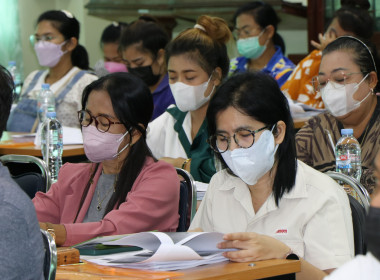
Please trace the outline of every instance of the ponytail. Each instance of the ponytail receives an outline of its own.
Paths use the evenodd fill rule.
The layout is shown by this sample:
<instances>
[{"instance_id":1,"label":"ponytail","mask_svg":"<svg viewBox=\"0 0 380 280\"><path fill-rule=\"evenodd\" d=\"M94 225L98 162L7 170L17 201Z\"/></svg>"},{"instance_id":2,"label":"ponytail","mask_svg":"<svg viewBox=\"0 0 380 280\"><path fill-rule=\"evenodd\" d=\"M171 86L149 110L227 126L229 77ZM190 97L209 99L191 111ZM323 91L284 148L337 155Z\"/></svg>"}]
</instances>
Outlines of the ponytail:
<instances>
[{"instance_id":1,"label":"ponytail","mask_svg":"<svg viewBox=\"0 0 380 280\"><path fill-rule=\"evenodd\" d=\"M280 46L279 47L284 55L286 50L284 41L281 35L276 32L275 33L272 40L273 40L274 45Z\"/></svg>"},{"instance_id":2,"label":"ponytail","mask_svg":"<svg viewBox=\"0 0 380 280\"><path fill-rule=\"evenodd\" d=\"M89 70L89 61L88 54L86 50L82 45L78 44L77 46L72 52L71 56L72 64L83 70Z\"/></svg>"}]
</instances>

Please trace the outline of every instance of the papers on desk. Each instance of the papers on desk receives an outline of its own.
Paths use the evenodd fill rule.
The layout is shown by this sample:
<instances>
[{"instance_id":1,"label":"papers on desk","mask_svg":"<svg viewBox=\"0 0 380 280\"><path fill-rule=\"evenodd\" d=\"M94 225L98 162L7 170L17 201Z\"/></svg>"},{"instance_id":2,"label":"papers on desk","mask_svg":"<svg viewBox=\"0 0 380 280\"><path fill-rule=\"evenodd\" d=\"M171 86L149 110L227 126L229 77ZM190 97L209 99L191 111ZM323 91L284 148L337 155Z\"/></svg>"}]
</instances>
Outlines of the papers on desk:
<instances>
[{"instance_id":1,"label":"papers on desk","mask_svg":"<svg viewBox=\"0 0 380 280\"><path fill-rule=\"evenodd\" d=\"M79 128L75 128L71 127L63 126L63 145L70 145L83 144L82 132ZM34 140L34 145L40 147L41 145L40 132L40 128L39 126L37 133L33 134L36 136Z\"/></svg>"},{"instance_id":2,"label":"papers on desk","mask_svg":"<svg viewBox=\"0 0 380 280\"><path fill-rule=\"evenodd\" d=\"M217 249L217 244L223 241L223 234L214 232L173 232L169 233L157 232L143 232L141 233L131 234L113 241L106 241L101 243L107 245L136 246L144 249L136 252L128 252L96 257L84 258L97 264L110 266L149 270L173 270L190 268L196 266L220 262L228 260L221 253L228 250Z\"/></svg>"},{"instance_id":3,"label":"papers on desk","mask_svg":"<svg viewBox=\"0 0 380 280\"><path fill-rule=\"evenodd\" d=\"M197 199L198 201L202 201L203 198L207 190L208 186L208 184L206 183L201 182L197 181L195 181L196 188L197 192Z\"/></svg>"}]
</instances>

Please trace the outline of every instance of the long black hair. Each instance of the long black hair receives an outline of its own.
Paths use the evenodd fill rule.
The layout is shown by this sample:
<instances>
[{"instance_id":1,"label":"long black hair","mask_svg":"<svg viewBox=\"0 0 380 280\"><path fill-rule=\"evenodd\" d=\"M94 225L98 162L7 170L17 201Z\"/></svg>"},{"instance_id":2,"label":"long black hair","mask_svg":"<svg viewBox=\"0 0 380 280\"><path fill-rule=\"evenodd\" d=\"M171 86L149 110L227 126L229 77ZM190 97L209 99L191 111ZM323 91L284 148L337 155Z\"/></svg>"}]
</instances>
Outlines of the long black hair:
<instances>
[{"instance_id":1,"label":"long black hair","mask_svg":"<svg viewBox=\"0 0 380 280\"><path fill-rule=\"evenodd\" d=\"M285 44L283 38L278 34L277 30L277 26L281 20L280 19L275 11L271 5L262 1L256 1L245 4L237 9L234 15L233 20L234 24L236 24L236 18L242 14L246 14L252 16L255 22L263 29L271 24L274 28L275 32L273 38L273 43L281 48L282 53L285 53Z\"/></svg>"},{"instance_id":2,"label":"long black hair","mask_svg":"<svg viewBox=\"0 0 380 280\"><path fill-rule=\"evenodd\" d=\"M73 37L78 40L78 44L71 54L72 64L77 67L84 70L89 70L89 63L88 54L86 50L83 46L79 44L80 24L76 18L70 13L66 11L56 10L47 11L40 15L37 21L37 24L45 20L50 21L53 27L56 28L64 37L66 41Z\"/></svg>"},{"instance_id":3,"label":"long black hair","mask_svg":"<svg viewBox=\"0 0 380 280\"><path fill-rule=\"evenodd\" d=\"M134 131L138 131L141 135L140 139L132 145L130 147L129 153L122 166L116 183L115 190L108 203L105 211L104 216L115 208L117 208L124 202L126 197L143 167L147 157L153 157L151 152L146 143L146 129L153 113L153 100L149 88L137 77L131 74L118 72L104 76L93 82L84 89L82 97L82 110L86 108L87 101L92 91L97 90L105 90L109 95L112 103L113 109L117 117L123 124L131 136ZM87 195L90 184L87 185L82 196L83 201ZM98 169L94 168L92 178ZM81 202L77 214L84 203Z\"/></svg>"},{"instance_id":4,"label":"long black hair","mask_svg":"<svg viewBox=\"0 0 380 280\"><path fill-rule=\"evenodd\" d=\"M264 73L259 72L255 73L248 72L235 75L231 77L223 84L219 87L209 103L207 115L209 135L215 135L217 127L216 120L218 114L231 106L243 114L249 116L258 121L272 127L279 121L283 121L286 125L285 137L283 141L279 146L276 153L277 169L274 180L273 191L274 196L277 206L279 201L285 192L289 192L293 187L295 183L297 163L294 130L293 123L288 104L287 99L281 91L276 81L270 76ZM224 161L220 153L216 153L216 155L230 174L233 174ZM278 134L276 125L273 132L274 135Z\"/></svg>"},{"instance_id":5,"label":"long black hair","mask_svg":"<svg viewBox=\"0 0 380 280\"><path fill-rule=\"evenodd\" d=\"M11 75L7 70L6 68L0 65L0 139L1 137L3 132L6 128L7 121L10 113L13 98L14 86L14 82Z\"/></svg>"},{"instance_id":6,"label":"long black hair","mask_svg":"<svg viewBox=\"0 0 380 280\"><path fill-rule=\"evenodd\" d=\"M100 42L101 48L104 43L115 43L119 44L121 35L123 30L127 28L128 24L123 22L113 22L104 29L101 36Z\"/></svg>"}]
</instances>

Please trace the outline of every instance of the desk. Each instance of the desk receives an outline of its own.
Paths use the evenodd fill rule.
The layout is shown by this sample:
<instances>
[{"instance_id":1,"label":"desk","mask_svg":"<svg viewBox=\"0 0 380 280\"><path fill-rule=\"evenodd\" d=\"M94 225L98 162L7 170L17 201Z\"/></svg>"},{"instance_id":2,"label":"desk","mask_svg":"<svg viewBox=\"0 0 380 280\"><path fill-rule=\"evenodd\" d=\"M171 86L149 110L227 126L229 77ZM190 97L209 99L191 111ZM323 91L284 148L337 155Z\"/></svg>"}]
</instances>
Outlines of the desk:
<instances>
[{"instance_id":1,"label":"desk","mask_svg":"<svg viewBox=\"0 0 380 280\"><path fill-rule=\"evenodd\" d=\"M41 150L42 149L38 148L31 143L23 143L15 143L12 138L12 135L17 135L22 133L8 132L4 131L0 143L0 155L10 154L25 155L29 155L33 156L42 157ZM64 145L63 149L63 153L62 157L85 156L83 145Z\"/></svg>"},{"instance_id":2,"label":"desk","mask_svg":"<svg viewBox=\"0 0 380 280\"><path fill-rule=\"evenodd\" d=\"M197 267L195 268L170 272L156 272L140 271L136 270L102 266L89 263L80 264L76 265L58 266L57 271L56 279L60 280L93 279L91 280L104 279L122 279L129 280L133 279L137 280L142 279L199 280L247 280L258 279L288 274L293 274L301 270L301 263L297 260L289 260L277 259L264 261L254 262L254 266L249 265L253 262L245 263L241 263L225 262Z\"/></svg>"}]
</instances>

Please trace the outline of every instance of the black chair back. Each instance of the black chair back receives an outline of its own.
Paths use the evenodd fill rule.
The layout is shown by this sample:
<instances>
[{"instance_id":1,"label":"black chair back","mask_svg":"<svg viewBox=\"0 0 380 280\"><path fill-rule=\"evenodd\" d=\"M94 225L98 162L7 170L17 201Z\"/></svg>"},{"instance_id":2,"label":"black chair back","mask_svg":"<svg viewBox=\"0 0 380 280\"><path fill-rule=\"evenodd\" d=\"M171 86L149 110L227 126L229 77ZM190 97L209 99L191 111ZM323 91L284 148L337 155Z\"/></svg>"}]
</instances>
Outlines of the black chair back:
<instances>
[{"instance_id":1,"label":"black chair back","mask_svg":"<svg viewBox=\"0 0 380 280\"><path fill-rule=\"evenodd\" d=\"M356 255L360 254L365 255L367 250L366 249L365 223L366 217L366 213L364 207L353 197L349 195L348 195L350 203L351 211L352 215L353 229L354 235L355 255Z\"/></svg>"}]
</instances>

